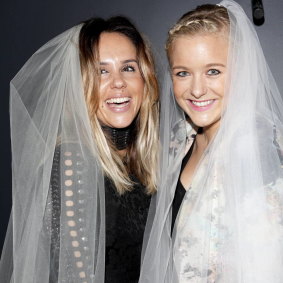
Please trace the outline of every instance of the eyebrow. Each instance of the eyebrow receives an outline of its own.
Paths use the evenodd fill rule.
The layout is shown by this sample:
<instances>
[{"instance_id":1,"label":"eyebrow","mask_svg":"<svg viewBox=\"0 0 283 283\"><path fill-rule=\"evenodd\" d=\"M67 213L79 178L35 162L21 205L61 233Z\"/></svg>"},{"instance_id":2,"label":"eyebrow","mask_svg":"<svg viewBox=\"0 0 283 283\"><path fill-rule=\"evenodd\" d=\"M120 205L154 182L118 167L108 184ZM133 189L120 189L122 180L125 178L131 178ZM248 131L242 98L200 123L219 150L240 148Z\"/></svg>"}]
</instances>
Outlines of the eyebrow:
<instances>
[{"instance_id":1,"label":"eyebrow","mask_svg":"<svg viewBox=\"0 0 283 283\"><path fill-rule=\"evenodd\" d=\"M121 61L122 65L123 64L132 63L130 62L138 63L136 59L129 59ZM107 62L100 62L100 65L109 65L109 63Z\"/></svg>"},{"instance_id":2,"label":"eyebrow","mask_svg":"<svg viewBox=\"0 0 283 283\"><path fill-rule=\"evenodd\" d=\"M184 66L175 66L171 68L173 69L171 70L178 69L189 69Z\"/></svg>"},{"instance_id":3,"label":"eyebrow","mask_svg":"<svg viewBox=\"0 0 283 283\"><path fill-rule=\"evenodd\" d=\"M226 67L226 65L221 63L211 63L204 66L206 67L210 67L217 66ZM184 66L175 66L171 68L173 69L171 70L178 69L183 69L187 70L190 69Z\"/></svg>"},{"instance_id":4,"label":"eyebrow","mask_svg":"<svg viewBox=\"0 0 283 283\"><path fill-rule=\"evenodd\" d=\"M217 66L226 67L226 65L221 63L213 63L205 65L208 67Z\"/></svg>"}]
</instances>

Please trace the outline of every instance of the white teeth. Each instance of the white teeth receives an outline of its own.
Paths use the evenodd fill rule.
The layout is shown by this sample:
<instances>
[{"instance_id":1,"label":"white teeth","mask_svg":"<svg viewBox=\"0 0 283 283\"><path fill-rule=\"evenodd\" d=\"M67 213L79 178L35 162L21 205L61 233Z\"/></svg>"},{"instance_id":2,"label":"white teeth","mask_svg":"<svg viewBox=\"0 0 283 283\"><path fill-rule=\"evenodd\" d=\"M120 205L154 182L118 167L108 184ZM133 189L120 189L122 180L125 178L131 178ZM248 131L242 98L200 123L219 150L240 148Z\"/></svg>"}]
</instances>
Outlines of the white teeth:
<instances>
[{"instance_id":1,"label":"white teeth","mask_svg":"<svg viewBox=\"0 0 283 283\"><path fill-rule=\"evenodd\" d=\"M118 98L113 98L106 100L106 103L110 104L115 103L122 103L130 101L130 98L128 97L122 97Z\"/></svg>"},{"instance_id":2,"label":"white teeth","mask_svg":"<svg viewBox=\"0 0 283 283\"><path fill-rule=\"evenodd\" d=\"M195 101L191 100L192 104L193 104L200 107L206 106L212 103L213 103L214 100L200 101Z\"/></svg>"}]
</instances>

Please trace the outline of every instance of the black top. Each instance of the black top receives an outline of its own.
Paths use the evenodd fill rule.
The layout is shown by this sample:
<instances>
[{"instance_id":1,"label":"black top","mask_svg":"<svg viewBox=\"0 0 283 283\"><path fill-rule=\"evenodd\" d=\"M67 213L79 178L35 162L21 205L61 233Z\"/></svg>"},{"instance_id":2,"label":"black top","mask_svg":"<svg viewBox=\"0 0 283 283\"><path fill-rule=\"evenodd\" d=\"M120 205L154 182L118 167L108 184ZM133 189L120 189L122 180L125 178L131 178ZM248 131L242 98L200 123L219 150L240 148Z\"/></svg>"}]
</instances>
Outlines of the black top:
<instances>
[{"instance_id":1,"label":"black top","mask_svg":"<svg viewBox=\"0 0 283 283\"><path fill-rule=\"evenodd\" d=\"M140 262L143 237L150 201L150 196L146 195L145 189L141 184L137 183L132 191L124 193L123 195L118 195L114 186L108 178L105 178L106 221L106 242L105 275L105 282L110 283L131 283L138 282L140 270Z\"/></svg>"},{"instance_id":2,"label":"black top","mask_svg":"<svg viewBox=\"0 0 283 283\"><path fill-rule=\"evenodd\" d=\"M146 194L146 189L138 180L133 177L131 178L135 183L133 190L126 192L122 195L118 194L113 183L109 178L104 177L105 189L105 203L106 239L105 262L105 283L134 283L138 282L140 270L140 264L142 244L150 200L150 196ZM50 266L51 270L49 282L52 283L57 282L58 277L60 242L60 222L61 200L60 177L59 167L60 155L59 147L55 152L53 162L51 178L52 218L52 225L51 258Z\"/></svg>"},{"instance_id":3,"label":"black top","mask_svg":"<svg viewBox=\"0 0 283 283\"><path fill-rule=\"evenodd\" d=\"M172 206L172 217L171 234L172 234L174 226L181 204L186 193L186 191L183 185L180 180L180 177L183 170L190 158L193 150L194 142L193 143L185 157L183 159L181 167L180 173L177 184L173 201Z\"/></svg>"}]
</instances>

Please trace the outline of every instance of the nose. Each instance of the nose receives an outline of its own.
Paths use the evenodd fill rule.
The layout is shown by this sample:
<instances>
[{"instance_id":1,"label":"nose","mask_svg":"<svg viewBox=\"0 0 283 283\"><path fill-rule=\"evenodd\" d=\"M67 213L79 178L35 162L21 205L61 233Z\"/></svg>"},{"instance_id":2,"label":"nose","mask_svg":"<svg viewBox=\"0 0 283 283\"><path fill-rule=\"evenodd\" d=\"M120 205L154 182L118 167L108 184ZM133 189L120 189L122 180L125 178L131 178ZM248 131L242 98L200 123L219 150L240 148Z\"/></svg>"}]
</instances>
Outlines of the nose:
<instances>
[{"instance_id":1,"label":"nose","mask_svg":"<svg viewBox=\"0 0 283 283\"><path fill-rule=\"evenodd\" d=\"M111 88L115 88L122 89L126 87L126 83L124 79L122 74L119 72L115 73L112 74L111 84Z\"/></svg>"},{"instance_id":2,"label":"nose","mask_svg":"<svg viewBox=\"0 0 283 283\"><path fill-rule=\"evenodd\" d=\"M204 78L201 76L195 76L192 78L191 91L191 95L192 95L196 98L200 98L202 96L206 94L207 90L206 82Z\"/></svg>"}]
</instances>

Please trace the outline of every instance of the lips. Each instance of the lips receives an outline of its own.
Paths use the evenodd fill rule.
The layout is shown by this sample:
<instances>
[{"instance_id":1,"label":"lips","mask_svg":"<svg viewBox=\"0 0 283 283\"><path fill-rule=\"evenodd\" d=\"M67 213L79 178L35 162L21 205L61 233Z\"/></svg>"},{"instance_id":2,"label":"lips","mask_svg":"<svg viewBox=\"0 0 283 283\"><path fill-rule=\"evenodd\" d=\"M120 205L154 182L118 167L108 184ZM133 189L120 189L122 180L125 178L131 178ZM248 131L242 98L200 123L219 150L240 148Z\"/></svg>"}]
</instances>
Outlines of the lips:
<instances>
[{"instance_id":1,"label":"lips","mask_svg":"<svg viewBox=\"0 0 283 283\"><path fill-rule=\"evenodd\" d=\"M214 99L210 100L205 100L201 101L191 100L187 100L189 104L193 110L200 111L200 112L209 110L213 105L215 101Z\"/></svg>"},{"instance_id":2,"label":"lips","mask_svg":"<svg viewBox=\"0 0 283 283\"><path fill-rule=\"evenodd\" d=\"M130 97L114 97L116 98L112 98L105 100L106 104L111 111L116 112L124 112L128 110L130 105L131 99Z\"/></svg>"},{"instance_id":3,"label":"lips","mask_svg":"<svg viewBox=\"0 0 283 283\"><path fill-rule=\"evenodd\" d=\"M116 104L119 104L124 103L130 101L130 98L128 97L120 97L118 98L113 98L106 100L106 103L109 104L114 104L112 103Z\"/></svg>"}]
</instances>

